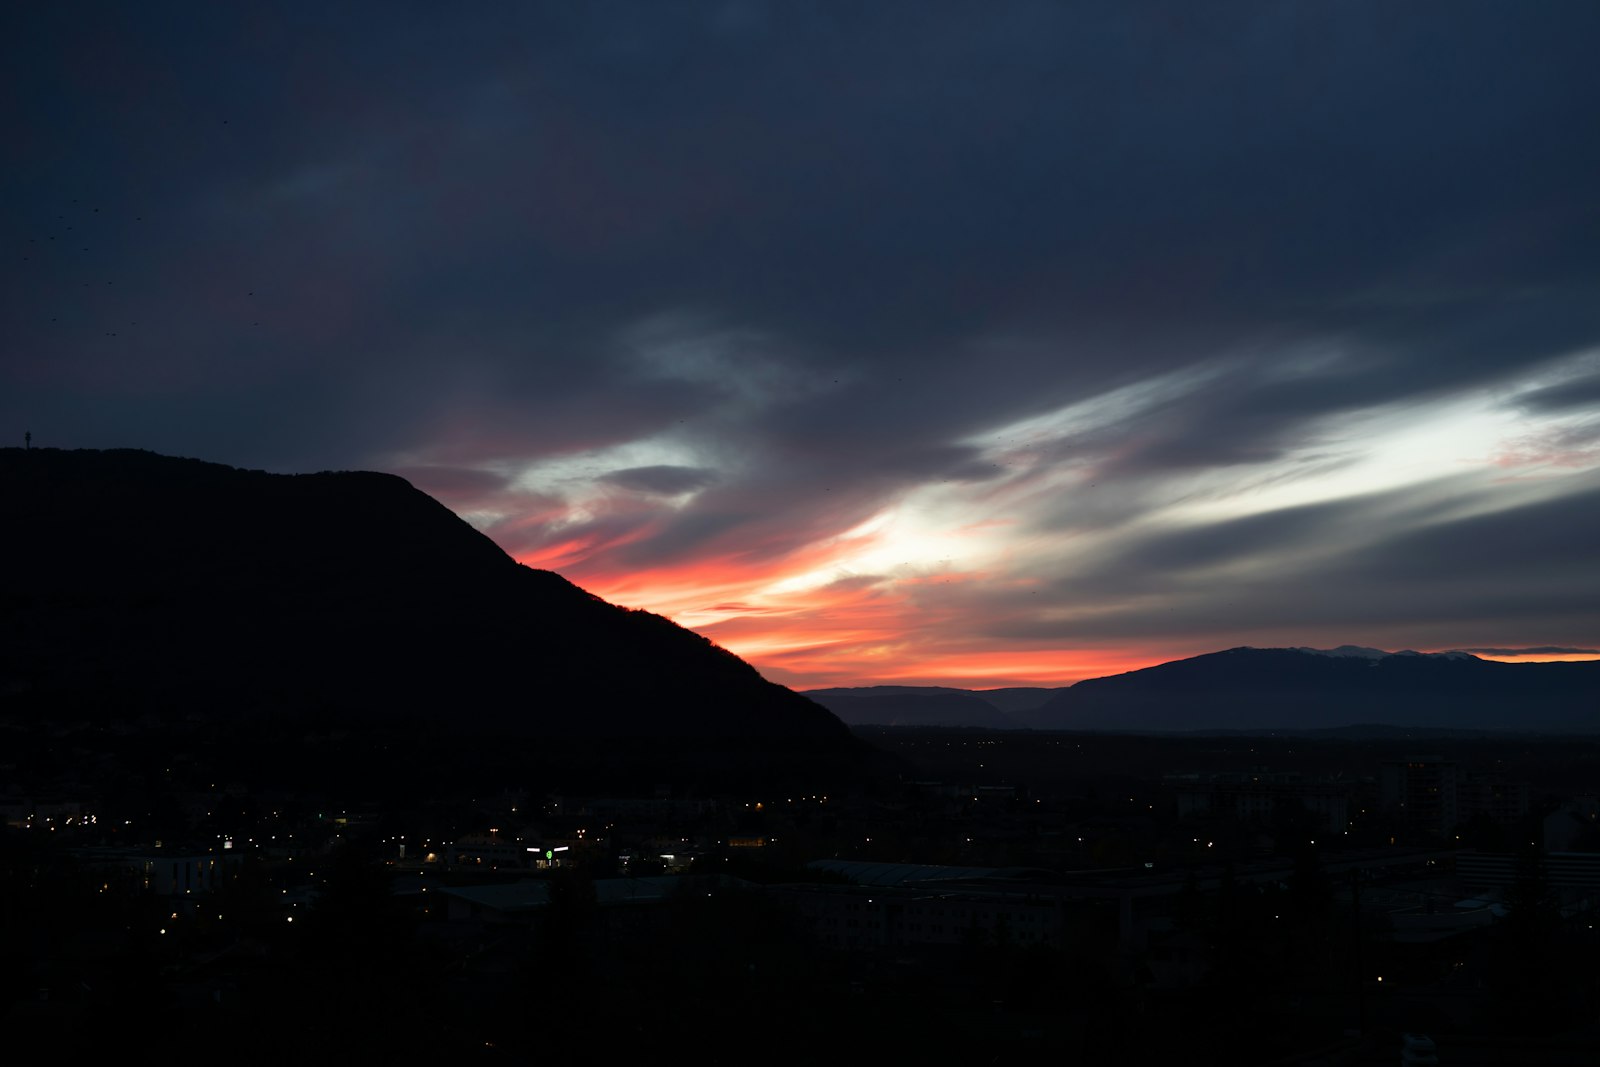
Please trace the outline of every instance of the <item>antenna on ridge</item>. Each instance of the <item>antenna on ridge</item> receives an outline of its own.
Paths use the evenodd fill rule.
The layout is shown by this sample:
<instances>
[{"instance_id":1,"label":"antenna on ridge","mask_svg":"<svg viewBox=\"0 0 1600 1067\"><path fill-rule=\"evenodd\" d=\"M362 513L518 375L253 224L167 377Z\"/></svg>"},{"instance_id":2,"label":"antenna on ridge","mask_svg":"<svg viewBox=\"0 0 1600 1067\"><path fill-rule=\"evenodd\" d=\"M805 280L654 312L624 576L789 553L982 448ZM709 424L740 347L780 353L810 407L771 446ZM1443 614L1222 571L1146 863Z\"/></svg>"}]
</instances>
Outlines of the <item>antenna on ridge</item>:
<instances>
[{"instance_id":1,"label":"antenna on ridge","mask_svg":"<svg viewBox=\"0 0 1600 1067\"><path fill-rule=\"evenodd\" d=\"M24 437L25 439L25 450L31 450L31 431L25 431Z\"/></svg>"}]
</instances>

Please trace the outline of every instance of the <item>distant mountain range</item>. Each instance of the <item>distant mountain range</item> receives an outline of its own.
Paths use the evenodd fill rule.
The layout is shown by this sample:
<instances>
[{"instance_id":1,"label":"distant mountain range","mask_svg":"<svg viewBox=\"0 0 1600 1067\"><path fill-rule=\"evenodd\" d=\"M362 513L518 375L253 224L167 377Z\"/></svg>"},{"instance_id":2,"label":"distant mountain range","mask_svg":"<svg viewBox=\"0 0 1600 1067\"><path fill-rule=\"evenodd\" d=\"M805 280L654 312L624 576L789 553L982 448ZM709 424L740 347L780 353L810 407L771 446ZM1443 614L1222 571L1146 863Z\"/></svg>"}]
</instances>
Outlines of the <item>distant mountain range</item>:
<instances>
[{"instance_id":1,"label":"distant mountain range","mask_svg":"<svg viewBox=\"0 0 1600 1067\"><path fill-rule=\"evenodd\" d=\"M598 768L651 785L743 773L759 780L786 768L818 778L854 774L878 757L823 707L765 679L736 656L661 617L608 604L555 574L522 566L448 510L394 475L350 472L281 476L140 451L0 450L0 523L8 545L0 560L0 720L30 728L41 723L97 723L114 730L148 719L194 723L236 739L237 760L256 761L274 736L299 760L289 739L375 732L439 770L447 765L521 768L572 781Z\"/></svg>"},{"instance_id":2,"label":"distant mountain range","mask_svg":"<svg viewBox=\"0 0 1600 1067\"><path fill-rule=\"evenodd\" d=\"M1356 726L1466 732L1501 731L1600 732L1600 662L1513 664L1483 660L1462 651L1435 653L1397 652L1347 645L1327 650L1304 648L1235 648L1051 690L1024 690L1045 695L1036 705L1014 704L1005 712L982 691L905 687L819 690L808 694L852 724L1092 730L1109 732L1345 730Z\"/></svg>"}]
</instances>

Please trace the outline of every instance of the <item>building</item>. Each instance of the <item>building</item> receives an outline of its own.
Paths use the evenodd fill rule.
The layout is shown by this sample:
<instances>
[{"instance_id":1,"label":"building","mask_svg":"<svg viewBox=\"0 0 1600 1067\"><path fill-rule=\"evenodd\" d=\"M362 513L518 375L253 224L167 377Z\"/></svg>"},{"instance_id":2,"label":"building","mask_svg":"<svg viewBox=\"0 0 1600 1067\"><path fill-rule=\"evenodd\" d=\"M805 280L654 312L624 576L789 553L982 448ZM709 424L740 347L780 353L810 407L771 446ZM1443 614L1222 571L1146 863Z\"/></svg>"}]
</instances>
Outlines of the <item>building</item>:
<instances>
[{"instance_id":1,"label":"building","mask_svg":"<svg viewBox=\"0 0 1600 1067\"><path fill-rule=\"evenodd\" d=\"M1545 817L1543 829L1544 849L1553 852L1566 852L1593 849L1596 843L1600 843L1600 798L1590 795L1572 798Z\"/></svg>"},{"instance_id":2,"label":"building","mask_svg":"<svg viewBox=\"0 0 1600 1067\"><path fill-rule=\"evenodd\" d=\"M1315 819L1319 828L1330 833L1341 833L1349 828L1350 783L1332 779L1306 779L1297 774L1253 771L1198 776L1193 775L1175 779L1178 816L1182 818L1201 816L1230 817L1241 821L1271 824L1305 812Z\"/></svg>"},{"instance_id":3,"label":"building","mask_svg":"<svg viewBox=\"0 0 1600 1067\"><path fill-rule=\"evenodd\" d=\"M1440 837L1447 836L1459 822L1457 802L1458 796L1459 769L1456 763L1437 756L1416 756L1400 761L1384 761L1381 769L1382 803L1385 808L1398 812L1405 827Z\"/></svg>"},{"instance_id":4,"label":"building","mask_svg":"<svg viewBox=\"0 0 1600 1067\"><path fill-rule=\"evenodd\" d=\"M1486 818L1498 824L1511 825L1528 816L1530 811L1529 786L1496 770L1463 770L1454 762L1433 755L1383 763L1382 767L1382 806L1400 815L1403 826L1440 837L1448 836L1459 824L1477 818Z\"/></svg>"},{"instance_id":5,"label":"building","mask_svg":"<svg viewBox=\"0 0 1600 1067\"><path fill-rule=\"evenodd\" d=\"M1544 881L1553 890L1565 896L1593 897L1600 893L1600 853L1568 852L1552 852L1539 855ZM1464 850L1456 855L1456 869L1461 882L1470 887L1484 889L1512 887L1524 874L1526 858L1510 853L1490 853Z\"/></svg>"},{"instance_id":6,"label":"building","mask_svg":"<svg viewBox=\"0 0 1600 1067\"><path fill-rule=\"evenodd\" d=\"M243 859L239 853L229 851L197 852L108 848L85 848L73 852L90 869L132 875L137 889L161 896L182 897L217 889L229 873L237 870Z\"/></svg>"}]
</instances>

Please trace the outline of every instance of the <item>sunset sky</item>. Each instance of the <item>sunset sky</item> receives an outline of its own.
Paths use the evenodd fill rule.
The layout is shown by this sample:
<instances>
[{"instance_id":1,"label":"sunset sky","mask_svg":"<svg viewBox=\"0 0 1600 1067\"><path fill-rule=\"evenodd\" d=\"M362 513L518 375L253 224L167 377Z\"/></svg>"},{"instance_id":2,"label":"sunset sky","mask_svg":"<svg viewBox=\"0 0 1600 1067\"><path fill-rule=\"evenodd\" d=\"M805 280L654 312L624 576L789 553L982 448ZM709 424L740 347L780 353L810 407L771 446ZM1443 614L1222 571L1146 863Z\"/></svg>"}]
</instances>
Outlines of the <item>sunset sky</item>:
<instances>
[{"instance_id":1,"label":"sunset sky","mask_svg":"<svg viewBox=\"0 0 1600 1067\"><path fill-rule=\"evenodd\" d=\"M501 5L10 4L0 16L3 286L0 296L0 444L137 448L283 472L367 467L402 474L529 564L553 569L609 600L669 615L795 687L854 684L1051 685L1241 644L1480 649L1506 658L1594 657L1600 631L1600 5L1583 2L947 3L594 2Z\"/></svg>"}]
</instances>

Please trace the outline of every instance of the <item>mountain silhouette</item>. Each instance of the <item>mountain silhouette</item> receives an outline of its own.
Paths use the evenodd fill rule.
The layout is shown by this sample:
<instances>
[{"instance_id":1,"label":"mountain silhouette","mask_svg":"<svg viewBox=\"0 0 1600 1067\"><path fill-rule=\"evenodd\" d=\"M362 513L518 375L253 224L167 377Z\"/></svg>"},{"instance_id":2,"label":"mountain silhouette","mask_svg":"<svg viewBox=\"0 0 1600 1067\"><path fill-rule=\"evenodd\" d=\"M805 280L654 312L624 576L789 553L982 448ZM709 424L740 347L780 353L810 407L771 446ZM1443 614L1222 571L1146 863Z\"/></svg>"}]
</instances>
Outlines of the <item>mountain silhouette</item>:
<instances>
[{"instance_id":1,"label":"mountain silhouette","mask_svg":"<svg viewBox=\"0 0 1600 1067\"><path fill-rule=\"evenodd\" d=\"M731 653L657 615L611 605L553 573L524 567L440 504L393 475L359 472L278 475L131 450L0 449L0 513L9 546L0 561L0 694L23 721L86 721L117 726L147 718L196 722L252 739L274 731L384 731L386 737L428 737L432 744L492 762L513 759L472 739L515 740L516 759L573 776L604 764L623 776L766 775L779 766L813 774L854 774L872 758L841 722L819 705L768 681Z\"/></svg>"},{"instance_id":2,"label":"mountain silhouette","mask_svg":"<svg viewBox=\"0 0 1600 1067\"><path fill-rule=\"evenodd\" d=\"M1600 663L1570 662L1513 664L1482 660L1464 651L1424 653L1345 645L1334 648L1235 648L1064 687L973 690L943 687L887 686L809 690L804 694L854 725L933 726L990 729L1065 729L1106 731L1350 731L1367 734L1417 729L1450 732L1515 731L1574 733L1600 731Z\"/></svg>"},{"instance_id":3,"label":"mountain silhouette","mask_svg":"<svg viewBox=\"0 0 1600 1067\"><path fill-rule=\"evenodd\" d=\"M1329 651L1300 648L1234 648L1113 676L1082 681L1059 692L1038 710L1020 718L1033 727L1114 731L1177 730L1317 730L1368 724L1446 730L1594 732L1600 727L1600 662L1513 664L1483 660L1462 652L1428 654L1345 646Z\"/></svg>"}]
</instances>

